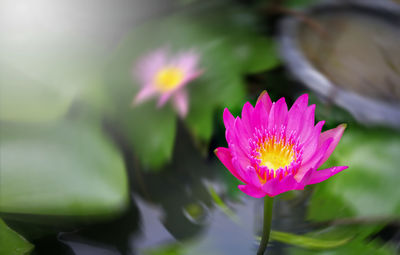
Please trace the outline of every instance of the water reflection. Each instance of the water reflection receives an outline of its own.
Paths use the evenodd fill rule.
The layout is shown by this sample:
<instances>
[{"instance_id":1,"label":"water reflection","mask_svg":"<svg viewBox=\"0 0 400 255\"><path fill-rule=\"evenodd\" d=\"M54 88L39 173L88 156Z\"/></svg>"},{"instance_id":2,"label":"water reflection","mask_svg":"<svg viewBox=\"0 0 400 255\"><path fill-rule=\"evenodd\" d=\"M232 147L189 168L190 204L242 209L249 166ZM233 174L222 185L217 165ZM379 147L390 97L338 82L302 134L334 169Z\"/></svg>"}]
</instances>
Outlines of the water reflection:
<instances>
[{"instance_id":1,"label":"water reflection","mask_svg":"<svg viewBox=\"0 0 400 255\"><path fill-rule=\"evenodd\" d=\"M125 255L134 254L131 245L131 237L134 236L139 235L139 225L141 221L141 214L136 203L131 203L130 207L125 213L114 220L90 226L83 227L69 232L60 232L58 236L58 241L74 250L72 254L78 255L85 254L118 254ZM42 253L45 254L71 254L59 251L56 253Z\"/></svg>"},{"instance_id":2,"label":"water reflection","mask_svg":"<svg viewBox=\"0 0 400 255\"><path fill-rule=\"evenodd\" d=\"M180 129L172 163L170 165L156 173L146 173L137 168L129 169L133 172L134 179L132 184L134 191L147 202L160 206L164 213L162 220L166 229L178 240L182 240L190 238L200 233L202 229L206 224L207 215L199 216L204 219L203 224L199 221L194 222L193 219L187 218L187 210L199 206L204 211L201 213L208 213L212 208L211 197L202 180L215 178L217 166L215 163L209 162L199 155L191 143L190 137Z\"/></svg>"}]
</instances>

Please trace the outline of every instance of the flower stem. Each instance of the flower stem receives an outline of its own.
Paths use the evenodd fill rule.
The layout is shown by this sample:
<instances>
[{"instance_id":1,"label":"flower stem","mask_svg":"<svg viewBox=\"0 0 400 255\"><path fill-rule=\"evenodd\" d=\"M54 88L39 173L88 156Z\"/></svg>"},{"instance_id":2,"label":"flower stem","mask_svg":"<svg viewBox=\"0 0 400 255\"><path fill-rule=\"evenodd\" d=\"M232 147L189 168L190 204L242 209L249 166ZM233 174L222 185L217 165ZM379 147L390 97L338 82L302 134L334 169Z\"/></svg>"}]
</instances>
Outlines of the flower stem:
<instances>
[{"instance_id":1,"label":"flower stem","mask_svg":"<svg viewBox=\"0 0 400 255\"><path fill-rule=\"evenodd\" d=\"M264 201L264 208L263 231L261 240L257 255L263 255L266 249L269 240L271 227L272 214L273 204L273 197L265 196Z\"/></svg>"}]
</instances>

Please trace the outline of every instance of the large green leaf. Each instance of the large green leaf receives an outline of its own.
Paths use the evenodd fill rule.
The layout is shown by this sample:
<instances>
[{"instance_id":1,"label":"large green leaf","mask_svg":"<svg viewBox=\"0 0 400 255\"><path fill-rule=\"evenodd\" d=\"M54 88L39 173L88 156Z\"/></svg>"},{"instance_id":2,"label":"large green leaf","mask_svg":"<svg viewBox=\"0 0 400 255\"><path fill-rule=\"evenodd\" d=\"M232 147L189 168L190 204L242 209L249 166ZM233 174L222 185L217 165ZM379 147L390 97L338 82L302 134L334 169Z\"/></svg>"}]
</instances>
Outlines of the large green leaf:
<instances>
[{"instance_id":1,"label":"large green leaf","mask_svg":"<svg viewBox=\"0 0 400 255\"><path fill-rule=\"evenodd\" d=\"M76 86L65 86L61 87L36 80L34 77L30 77L25 73L9 66L5 66L0 69L1 82L0 85L0 119L3 120L15 122L39 122L53 120L64 114L67 110L78 90Z\"/></svg>"},{"instance_id":2,"label":"large green leaf","mask_svg":"<svg viewBox=\"0 0 400 255\"><path fill-rule=\"evenodd\" d=\"M134 147L134 153L141 161L145 169L157 169L163 164L171 159L172 153L172 149L174 144L176 128L176 120L173 112L168 107L163 109L154 109L154 102L149 102L129 110L125 112L126 116L118 120L124 130L128 140Z\"/></svg>"},{"instance_id":3,"label":"large green leaf","mask_svg":"<svg viewBox=\"0 0 400 255\"><path fill-rule=\"evenodd\" d=\"M400 164L400 137L399 133L393 131L382 129L371 130L354 128L350 126L346 131L338 146L331 157L330 161L325 165L348 165L350 168L322 183L318 184L312 198L309 210L309 218L315 220L328 220L343 217L369 217L388 218L395 217L400 215L400 190L398 187L398 167Z\"/></svg>"},{"instance_id":4,"label":"large green leaf","mask_svg":"<svg viewBox=\"0 0 400 255\"><path fill-rule=\"evenodd\" d=\"M87 88L97 84L98 73L104 64L105 59L102 47L96 46L76 35L58 34L47 35L52 38L48 38L41 34L37 34L38 38L33 37L36 31L31 34L26 33L25 42L15 42L13 38L7 37L0 39L4 53L0 58L2 66L0 70L0 120L4 121L33 123L53 121L64 115L75 98Z\"/></svg>"},{"instance_id":5,"label":"large green leaf","mask_svg":"<svg viewBox=\"0 0 400 255\"><path fill-rule=\"evenodd\" d=\"M0 219L0 254L9 255L25 255L30 253L34 247L34 246L17 233L11 229L6 225L2 219Z\"/></svg>"},{"instance_id":6,"label":"large green leaf","mask_svg":"<svg viewBox=\"0 0 400 255\"><path fill-rule=\"evenodd\" d=\"M30 125L23 126L2 124L0 147L1 153L0 170L0 212L5 213L69 216L104 216L116 213L124 209L128 198L128 186L126 173L121 155L103 135L97 127L75 123L61 122L61 123L44 126Z\"/></svg>"}]
</instances>

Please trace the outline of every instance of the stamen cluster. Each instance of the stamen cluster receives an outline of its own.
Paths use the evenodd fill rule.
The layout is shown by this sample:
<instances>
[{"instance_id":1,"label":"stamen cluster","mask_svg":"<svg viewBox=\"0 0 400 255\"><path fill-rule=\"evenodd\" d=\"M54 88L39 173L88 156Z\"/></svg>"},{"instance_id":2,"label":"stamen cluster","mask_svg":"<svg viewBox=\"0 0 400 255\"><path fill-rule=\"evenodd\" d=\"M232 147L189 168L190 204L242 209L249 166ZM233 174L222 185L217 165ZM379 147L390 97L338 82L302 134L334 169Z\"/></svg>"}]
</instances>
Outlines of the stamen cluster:
<instances>
[{"instance_id":1,"label":"stamen cluster","mask_svg":"<svg viewBox=\"0 0 400 255\"><path fill-rule=\"evenodd\" d=\"M251 150L250 157L250 161L257 173L262 183L264 183L271 179L276 178L280 179L280 180L289 174L295 175L299 168L302 157L302 147L296 134L296 132L291 132L290 136L286 136L286 127L282 125L280 129L274 128L271 131L263 127L255 129L254 137L249 139L249 143Z\"/></svg>"}]
</instances>

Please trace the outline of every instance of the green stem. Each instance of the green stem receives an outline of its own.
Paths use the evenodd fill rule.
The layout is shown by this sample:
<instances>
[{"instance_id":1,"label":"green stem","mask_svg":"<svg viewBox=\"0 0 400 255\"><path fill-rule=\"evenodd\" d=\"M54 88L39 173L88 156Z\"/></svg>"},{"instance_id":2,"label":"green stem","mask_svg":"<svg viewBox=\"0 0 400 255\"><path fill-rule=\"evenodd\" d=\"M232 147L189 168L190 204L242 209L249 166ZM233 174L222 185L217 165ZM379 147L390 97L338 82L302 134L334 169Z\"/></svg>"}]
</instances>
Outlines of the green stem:
<instances>
[{"instance_id":1,"label":"green stem","mask_svg":"<svg viewBox=\"0 0 400 255\"><path fill-rule=\"evenodd\" d=\"M268 196L265 196L264 201L264 208L263 231L261 240L257 255L263 255L266 249L269 240L271 227L272 214L273 202L273 198Z\"/></svg>"}]
</instances>

